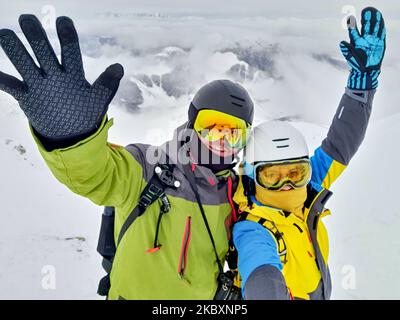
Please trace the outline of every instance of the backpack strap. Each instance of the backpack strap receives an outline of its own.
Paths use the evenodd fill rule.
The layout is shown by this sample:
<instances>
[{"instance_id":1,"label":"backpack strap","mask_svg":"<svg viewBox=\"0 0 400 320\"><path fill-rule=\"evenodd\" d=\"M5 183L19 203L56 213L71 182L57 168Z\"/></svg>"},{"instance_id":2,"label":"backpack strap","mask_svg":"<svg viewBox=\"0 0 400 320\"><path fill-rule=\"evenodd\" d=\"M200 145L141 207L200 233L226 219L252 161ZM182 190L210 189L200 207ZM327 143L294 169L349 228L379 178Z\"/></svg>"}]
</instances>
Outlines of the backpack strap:
<instances>
[{"instance_id":1,"label":"backpack strap","mask_svg":"<svg viewBox=\"0 0 400 320\"><path fill-rule=\"evenodd\" d=\"M287 249L286 244L283 237L283 233L281 233L278 229L276 225L273 221L263 218L258 218L257 216L257 220L253 220L247 219L250 214L252 217L256 217L255 216L248 213L249 212L242 212L239 217L239 221L247 220L259 223L260 224L265 228L274 236L275 240L276 240L278 253L280 257L282 264L288 263L287 262Z\"/></svg>"},{"instance_id":2,"label":"backpack strap","mask_svg":"<svg viewBox=\"0 0 400 320\"><path fill-rule=\"evenodd\" d=\"M136 219L144 213L149 206L157 200L161 198L162 206L162 210L167 213L170 209L170 205L164 191L166 187L176 188L180 186L180 182L174 178L173 173L174 165L170 164L163 164L161 165L157 165L154 169L154 173L152 177L141 194L139 201L137 205L133 210L125 221L119 233L117 245L118 246L126 232Z\"/></svg>"},{"instance_id":3,"label":"backpack strap","mask_svg":"<svg viewBox=\"0 0 400 320\"><path fill-rule=\"evenodd\" d=\"M157 164L154 168L154 173L141 194L138 203L125 221L118 236L117 245L115 245L114 232L115 209L112 207L106 207L102 216L101 228L97 250L103 258L102 265L107 274L100 280L98 288L98 294L102 296L107 296L110 288L110 274L112 267L114 257L118 246L129 228L137 218L143 214L149 206L159 199L161 203L160 212L160 216L170 210L170 203L164 191L168 187L176 189L180 186L180 181L176 180L173 174L174 164Z\"/></svg>"}]
</instances>

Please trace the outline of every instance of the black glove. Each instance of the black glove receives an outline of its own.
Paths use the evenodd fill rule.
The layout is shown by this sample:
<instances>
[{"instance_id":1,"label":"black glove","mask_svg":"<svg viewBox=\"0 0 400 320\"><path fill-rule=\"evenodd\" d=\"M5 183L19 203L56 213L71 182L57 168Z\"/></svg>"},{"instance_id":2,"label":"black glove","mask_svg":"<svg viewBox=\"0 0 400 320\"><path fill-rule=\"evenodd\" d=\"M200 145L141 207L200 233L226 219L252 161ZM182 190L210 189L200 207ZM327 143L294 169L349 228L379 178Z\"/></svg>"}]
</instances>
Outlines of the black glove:
<instances>
[{"instance_id":1,"label":"black glove","mask_svg":"<svg viewBox=\"0 0 400 320\"><path fill-rule=\"evenodd\" d=\"M4 73L0 72L0 89L12 95L18 102L36 133L47 141L70 141L77 137L82 137L95 130L100 125L117 90L123 74L123 67L119 64L110 65L91 86L85 78L77 33L71 19L67 17L58 17L56 23L57 31L61 46L61 65L59 62L39 20L34 15L20 15L19 23L41 67L39 68L14 32L7 29L0 30L0 44L7 55L22 77L23 81Z\"/></svg>"}]
</instances>

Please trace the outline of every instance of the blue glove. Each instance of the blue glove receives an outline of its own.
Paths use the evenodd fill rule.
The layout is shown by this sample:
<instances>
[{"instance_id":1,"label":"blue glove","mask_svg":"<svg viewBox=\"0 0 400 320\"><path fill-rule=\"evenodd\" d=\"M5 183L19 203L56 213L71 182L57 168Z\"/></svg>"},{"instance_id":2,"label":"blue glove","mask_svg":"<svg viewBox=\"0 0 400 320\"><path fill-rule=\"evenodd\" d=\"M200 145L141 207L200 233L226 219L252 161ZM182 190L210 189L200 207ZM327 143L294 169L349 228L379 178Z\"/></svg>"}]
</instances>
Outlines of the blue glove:
<instances>
[{"instance_id":1,"label":"blue glove","mask_svg":"<svg viewBox=\"0 0 400 320\"><path fill-rule=\"evenodd\" d=\"M369 90L377 88L378 84L378 78L386 47L386 30L383 17L380 11L372 7L367 7L362 12L362 29L360 34L356 24L355 17L351 16L348 20L348 26L350 42L342 41L340 44L341 51L351 69L347 85L349 89L364 90Z\"/></svg>"}]
</instances>

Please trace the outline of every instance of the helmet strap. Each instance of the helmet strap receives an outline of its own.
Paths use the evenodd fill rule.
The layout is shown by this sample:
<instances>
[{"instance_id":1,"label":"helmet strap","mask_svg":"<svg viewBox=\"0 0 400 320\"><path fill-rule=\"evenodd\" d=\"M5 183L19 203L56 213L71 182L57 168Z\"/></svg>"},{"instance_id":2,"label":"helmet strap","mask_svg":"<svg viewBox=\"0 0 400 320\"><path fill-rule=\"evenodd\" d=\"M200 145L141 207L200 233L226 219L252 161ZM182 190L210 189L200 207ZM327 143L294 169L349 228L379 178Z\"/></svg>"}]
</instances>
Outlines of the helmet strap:
<instances>
[{"instance_id":1,"label":"helmet strap","mask_svg":"<svg viewBox=\"0 0 400 320\"><path fill-rule=\"evenodd\" d=\"M187 128L192 129L193 129L194 123L199 111L198 108L197 110L191 102L188 111L188 124Z\"/></svg>"}]
</instances>

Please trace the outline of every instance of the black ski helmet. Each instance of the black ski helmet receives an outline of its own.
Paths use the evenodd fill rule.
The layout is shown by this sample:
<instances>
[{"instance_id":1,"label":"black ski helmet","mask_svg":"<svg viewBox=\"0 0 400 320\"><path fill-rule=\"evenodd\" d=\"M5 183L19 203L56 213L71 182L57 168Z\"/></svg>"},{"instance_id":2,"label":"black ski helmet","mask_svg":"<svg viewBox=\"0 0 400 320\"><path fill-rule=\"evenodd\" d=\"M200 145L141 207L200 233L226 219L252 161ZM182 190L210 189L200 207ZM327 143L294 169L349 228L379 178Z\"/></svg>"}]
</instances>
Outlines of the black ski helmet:
<instances>
[{"instance_id":1,"label":"black ski helmet","mask_svg":"<svg viewBox=\"0 0 400 320\"><path fill-rule=\"evenodd\" d=\"M203 109L209 109L219 111L242 119L251 125L252 123L254 115L254 105L247 91L240 84L227 80L214 80L201 87L197 92L191 102L188 113L189 126L192 127L199 111Z\"/></svg>"}]
</instances>

